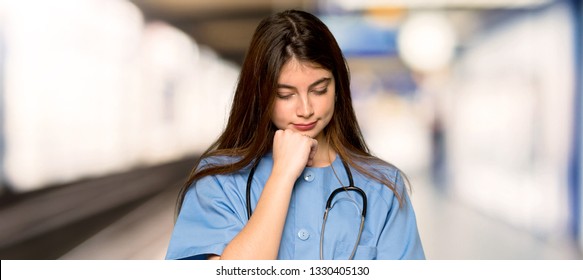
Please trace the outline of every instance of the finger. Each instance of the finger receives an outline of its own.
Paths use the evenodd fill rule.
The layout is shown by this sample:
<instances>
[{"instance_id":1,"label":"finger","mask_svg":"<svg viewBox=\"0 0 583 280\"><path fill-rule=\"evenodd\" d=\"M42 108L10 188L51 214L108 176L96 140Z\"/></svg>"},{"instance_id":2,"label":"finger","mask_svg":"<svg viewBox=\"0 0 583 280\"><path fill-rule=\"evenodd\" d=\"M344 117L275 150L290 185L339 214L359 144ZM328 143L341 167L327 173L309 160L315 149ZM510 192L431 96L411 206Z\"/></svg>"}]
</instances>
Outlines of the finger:
<instances>
[{"instance_id":1,"label":"finger","mask_svg":"<svg viewBox=\"0 0 583 280\"><path fill-rule=\"evenodd\" d=\"M318 147L318 141L314 139L311 139L311 143L310 150L308 157L307 166L312 166L313 164L313 160L316 154Z\"/></svg>"}]
</instances>

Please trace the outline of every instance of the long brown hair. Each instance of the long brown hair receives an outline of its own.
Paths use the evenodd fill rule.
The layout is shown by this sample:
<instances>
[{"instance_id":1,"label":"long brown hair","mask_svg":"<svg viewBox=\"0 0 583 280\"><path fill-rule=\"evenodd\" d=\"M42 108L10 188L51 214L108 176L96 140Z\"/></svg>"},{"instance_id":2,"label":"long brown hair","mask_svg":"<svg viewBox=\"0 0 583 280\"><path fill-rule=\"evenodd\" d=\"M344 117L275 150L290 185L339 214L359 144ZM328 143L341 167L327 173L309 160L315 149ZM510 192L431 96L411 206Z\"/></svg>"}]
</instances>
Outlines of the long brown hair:
<instances>
[{"instance_id":1,"label":"long brown hair","mask_svg":"<svg viewBox=\"0 0 583 280\"><path fill-rule=\"evenodd\" d=\"M276 128L271 121L271 117L278 79L282 66L293 57L300 61L314 63L332 72L334 78L337 98L332 119L324 131L327 140L332 149L348 164L363 174L380 182L390 188L396 195L401 205L404 197L398 192L394 182L390 180L382 171L373 167L378 165L393 166L371 155L360 130L352 104L349 69L341 50L332 34L325 24L315 16L304 11L288 10L273 15L262 20L256 29L245 57L240 74L226 128L216 141L202 154L180 192L178 210L182 204L186 193L196 180L210 175L231 173L246 167L266 154L271 148ZM214 165L197 168L203 158L218 156L235 156L237 160L226 165Z\"/></svg>"}]
</instances>

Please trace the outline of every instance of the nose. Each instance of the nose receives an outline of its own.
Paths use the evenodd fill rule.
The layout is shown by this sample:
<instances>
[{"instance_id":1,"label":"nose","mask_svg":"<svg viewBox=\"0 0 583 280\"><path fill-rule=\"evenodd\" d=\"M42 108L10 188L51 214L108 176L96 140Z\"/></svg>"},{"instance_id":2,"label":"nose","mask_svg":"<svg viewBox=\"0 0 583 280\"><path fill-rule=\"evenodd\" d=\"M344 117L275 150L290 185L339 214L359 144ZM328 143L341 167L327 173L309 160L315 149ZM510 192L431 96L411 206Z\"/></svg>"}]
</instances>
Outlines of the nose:
<instances>
[{"instance_id":1,"label":"nose","mask_svg":"<svg viewBox=\"0 0 583 280\"><path fill-rule=\"evenodd\" d=\"M306 118L307 118L311 117L314 113L313 106L312 108L311 102L308 95L302 95L298 102L296 114L301 117Z\"/></svg>"}]
</instances>

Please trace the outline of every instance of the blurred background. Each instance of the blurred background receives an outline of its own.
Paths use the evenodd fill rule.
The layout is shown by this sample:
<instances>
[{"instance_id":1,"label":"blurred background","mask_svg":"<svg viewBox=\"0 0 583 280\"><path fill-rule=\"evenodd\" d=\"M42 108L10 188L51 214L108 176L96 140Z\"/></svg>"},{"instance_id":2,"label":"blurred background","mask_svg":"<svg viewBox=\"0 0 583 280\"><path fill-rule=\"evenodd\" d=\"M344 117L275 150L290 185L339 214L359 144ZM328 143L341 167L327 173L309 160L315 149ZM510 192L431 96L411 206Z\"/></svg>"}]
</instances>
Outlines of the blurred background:
<instances>
[{"instance_id":1,"label":"blurred background","mask_svg":"<svg viewBox=\"0 0 583 280\"><path fill-rule=\"evenodd\" d=\"M418 225L428 259L582 259L583 243L582 140L583 101L582 0L254 0L242 1L212 0L0 0L0 259L163 259L172 229L177 194L199 154L220 134L224 124L241 64L256 25L266 16L291 7L316 13L333 31L350 65L355 108L366 139L374 154L400 167L410 178Z\"/></svg>"}]
</instances>

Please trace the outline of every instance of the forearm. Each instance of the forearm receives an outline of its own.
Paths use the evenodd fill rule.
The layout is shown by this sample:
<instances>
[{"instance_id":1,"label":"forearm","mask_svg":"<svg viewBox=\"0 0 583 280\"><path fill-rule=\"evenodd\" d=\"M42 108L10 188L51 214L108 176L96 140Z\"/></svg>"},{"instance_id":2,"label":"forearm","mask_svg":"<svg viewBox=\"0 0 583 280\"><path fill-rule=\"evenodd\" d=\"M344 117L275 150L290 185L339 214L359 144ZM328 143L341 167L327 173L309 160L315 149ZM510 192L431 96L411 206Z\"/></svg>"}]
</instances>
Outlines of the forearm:
<instances>
[{"instance_id":1,"label":"forearm","mask_svg":"<svg viewBox=\"0 0 583 280\"><path fill-rule=\"evenodd\" d=\"M273 157L274 161L270 176L265 185L253 214L245 226L224 249L220 259L276 259L277 257L290 201L293 185L305 167L312 162L316 152L318 143L316 140L288 129L276 131L274 136L273 151Z\"/></svg>"},{"instance_id":2,"label":"forearm","mask_svg":"<svg viewBox=\"0 0 583 280\"><path fill-rule=\"evenodd\" d=\"M246 225L227 246L220 257L220 259L276 259L278 254L282 234L285 223L293 186L295 180L272 174L266 183L252 216Z\"/></svg>"}]
</instances>

